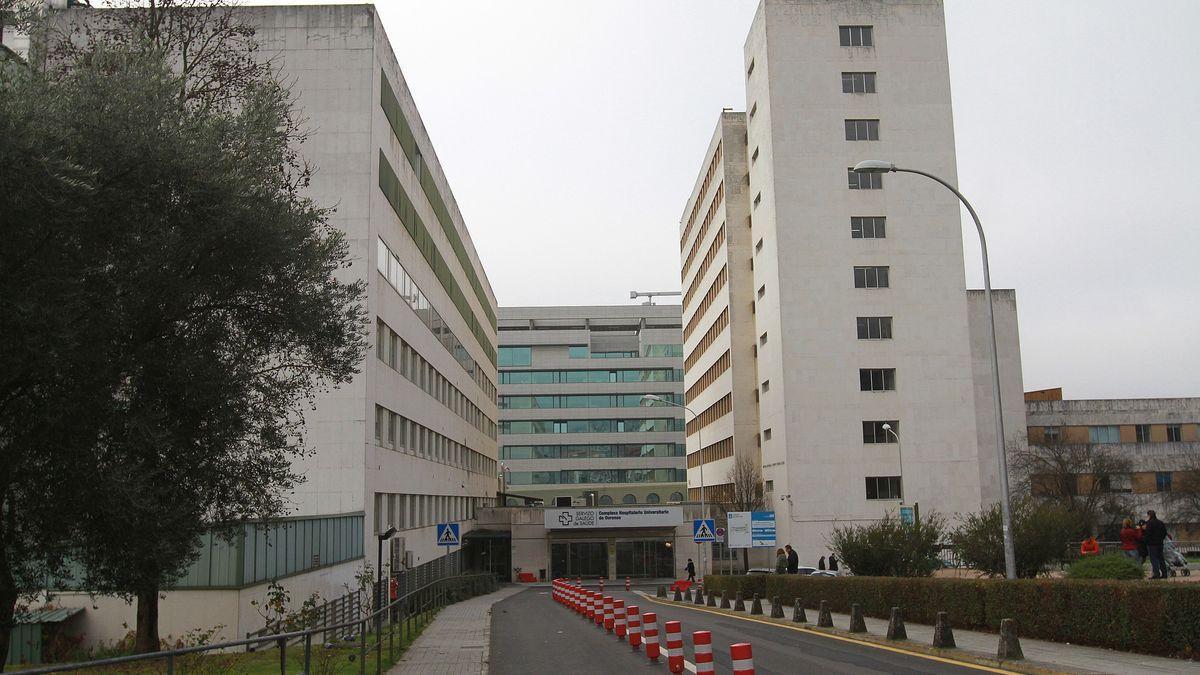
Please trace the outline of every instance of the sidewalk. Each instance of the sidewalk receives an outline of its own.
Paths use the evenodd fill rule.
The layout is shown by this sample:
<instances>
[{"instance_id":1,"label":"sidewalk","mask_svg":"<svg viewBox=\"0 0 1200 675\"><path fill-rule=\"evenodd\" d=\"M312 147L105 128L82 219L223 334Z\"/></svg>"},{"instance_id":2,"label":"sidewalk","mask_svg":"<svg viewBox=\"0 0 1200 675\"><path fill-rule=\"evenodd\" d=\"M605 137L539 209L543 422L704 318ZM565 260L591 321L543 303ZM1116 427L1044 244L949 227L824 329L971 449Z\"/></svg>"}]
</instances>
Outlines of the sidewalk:
<instances>
[{"instance_id":1,"label":"sidewalk","mask_svg":"<svg viewBox=\"0 0 1200 675\"><path fill-rule=\"evenodd\" d=\"M502 587L497 591L450 605L439 612L436 617L404 654L398 664L388 671L390 675L485 674L488 670L491 610L494 604L529 588L524 585Z\"/></svg>"},{"instance_id":2,"label":"sidewalk","mask_svg":"<svg viewBox=\"0 0 1200 675\"><path fill-rule=\"evenodd\" d=\"M1030 666L1047 666L1054 669L1082 673L1200 673L1200 666L1193 662L1161 657L1031 639L1018 636L1026 660ZM999 635L953 628L957 648L976 656L995 659ZM905 621L908 642L927 647L932 644L934 627ZM887 632L888 620L870 617L863 617L872 642L882 642ZM796 625L790 622L793 611L791 606L784 606L785 619L769 619L772 607L768 599L762 599L763 615L752 618ZM839 636L845 636L849 623L849 614L831 613L835 628L840 629ZM819 609L813 607L805 607L809 627L815 626ZM903 648L905 642L887 642L888 645ZM732 613L737 616L749 616L749 611ZM752 600L746 597L745 601L748 611ZM694 609L698 606L683 603Z\"/></svg>"}]
</instances>

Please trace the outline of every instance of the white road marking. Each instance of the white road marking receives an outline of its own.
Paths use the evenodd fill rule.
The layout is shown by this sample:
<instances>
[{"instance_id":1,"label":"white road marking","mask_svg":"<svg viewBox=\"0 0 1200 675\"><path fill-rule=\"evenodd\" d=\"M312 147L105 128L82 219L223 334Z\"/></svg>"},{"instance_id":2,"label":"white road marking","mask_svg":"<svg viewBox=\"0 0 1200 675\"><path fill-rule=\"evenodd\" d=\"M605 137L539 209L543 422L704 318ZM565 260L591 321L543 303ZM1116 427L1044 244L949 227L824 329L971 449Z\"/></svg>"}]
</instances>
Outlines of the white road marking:
<instances>
[{"instance_id":1,"label":"white road marking","mask_svg":"<svg viewBox=\"0 0 1200 675\"><path fill-rule=\"evenodd\" d=\"M696 666L692 662L685 660L684 665L686 670L692 673L697 673Z\"/></svg>"}]
</instances>

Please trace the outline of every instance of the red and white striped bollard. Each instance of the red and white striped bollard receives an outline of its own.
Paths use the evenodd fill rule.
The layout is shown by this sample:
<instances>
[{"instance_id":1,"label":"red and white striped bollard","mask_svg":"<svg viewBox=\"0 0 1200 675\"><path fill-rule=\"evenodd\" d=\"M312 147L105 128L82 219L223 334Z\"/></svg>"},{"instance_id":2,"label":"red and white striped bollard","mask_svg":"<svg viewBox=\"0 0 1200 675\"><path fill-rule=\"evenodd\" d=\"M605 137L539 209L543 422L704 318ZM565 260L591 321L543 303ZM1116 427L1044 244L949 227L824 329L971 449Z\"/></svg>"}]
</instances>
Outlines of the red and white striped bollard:
<instances>
[{"instance_id":1,"label":"red and white striped bollard","mask_svg":"<svg viewBox=\"0 0 1200 675\"><path fill-rule=\"evenodd\" d=\"M592 610L591 617L596 626L602 626L603 620L603 596L599 593L592 593Z\"/></svg>"},{"instance_id":2,"label":"red and white striped bollard","mask_svg":"<svg viewBox=\"0 0 1200 675\"><path fill-rule=\"evenodd\" d=\"M603 603L604 614L603 619L603 626L606 631L612 632L614 627L614 608L613 604L614 600L611 596L603 596Z\"/></svg>"},{"instance_id":3,"label":"red and white striped bollard","mask_svg":"<svg viewBox=\"0 0 1200 675\"><path fill-rule=\"evenodd\" d=\"M625 590L630 592L631 588L631 578L627 576L625 584Z\"/></svg>"},{"instance_id":4,"label":"red and white striped bollard","mask_svg":"<svg viewBox=\"0 0 1200 675\"><path fill-rule=\"evenodd\" d=\"M668 661L668 668L670 673L680 673L684 672L683 643L681 629L681 622L677 621L669 621L665 623L665 644Z\"/></svg>"},{"instance_id":5,"label":"red and white striped bollard","mask_svg":"<svg viewBox=\"0 0 1200 675\"><path fill-rule=\"evenodd\" d=\"M656 663L659 657L658 629L656 612L646 612L643 616L643 636L646 650L646 654L649 660Z\"/></svg>"},{"instance_id":6,"label":"red and white striped bollard","mask_svg":"<svg viewBox=\"0 0 1200 675\"><path fill-rule=\"evenodd\" d=\"M641 619L639 615L639 607L634 604L626 608L627 616L627 622L629 641L632 649L637 650L641 643Z\"/></svg>"},{"instance_id":7,"label":"red and white striped bollard","mask_svg":"<svg viewBox=\"0 0 1200 675\"><path fill-rule=\"evenodd\" d=\"M626 630L626 611L623 600L619 599L614 599L614 628L617 639L621 641L625 640Z\"/></svg>"},{"instance_id":8,"label":"red and white striped bollard","mask_svg":"<svg viewBox=\"0 0 1200 675\"><path fill-rule=\"evenodd\" d=\"M694 651L694 663L697 675L704 673L714 673L713 656L711 642L711 633L708 631L694 631L692 636Z\"/></svg>"},{"instance_id":9,"label":"red and white striped bollard","mask_svg":"<svg viewBox=\"0 0 1200 675\"><path fill-rule=\"evenodd\" d=\"M754 668L752 654L752 649L750 643L738 643L730 646L730 654L732 665L734 675L754 675Z\"/></svg>"}]
</instances>

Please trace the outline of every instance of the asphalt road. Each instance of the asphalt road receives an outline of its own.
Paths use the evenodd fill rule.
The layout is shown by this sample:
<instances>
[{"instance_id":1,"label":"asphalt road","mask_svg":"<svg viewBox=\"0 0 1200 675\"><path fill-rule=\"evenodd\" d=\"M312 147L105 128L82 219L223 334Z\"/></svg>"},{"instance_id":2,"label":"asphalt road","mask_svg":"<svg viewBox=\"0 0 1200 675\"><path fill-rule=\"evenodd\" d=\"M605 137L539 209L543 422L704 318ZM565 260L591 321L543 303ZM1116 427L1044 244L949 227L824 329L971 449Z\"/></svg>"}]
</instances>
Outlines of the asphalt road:
<instances>
[{"instance_id":1,"label":"asphalt road","mask_svg":"<svg viewBox=\"0 0 1200 675\"><path fill-rule=\"evenodd\" d=\"M728 646L738 642L752 643L756 675L779 673L956 673L981 672L976 669L852 643L772 625L758 623L683 607L660 605L622 590L609 594L639 606L642 612L656 611L661 626L668 620L682 621L685 660L693 661L690 634L694 630L711 630L716 672L732 672ZM656 666L651 664L643 651L634 652L629 646L550 599L549 588L533 588L500 602L493 608L489 672L501 674L569 672L582 673L667 672L665 655Z\"/></svg>"}]
</instances>

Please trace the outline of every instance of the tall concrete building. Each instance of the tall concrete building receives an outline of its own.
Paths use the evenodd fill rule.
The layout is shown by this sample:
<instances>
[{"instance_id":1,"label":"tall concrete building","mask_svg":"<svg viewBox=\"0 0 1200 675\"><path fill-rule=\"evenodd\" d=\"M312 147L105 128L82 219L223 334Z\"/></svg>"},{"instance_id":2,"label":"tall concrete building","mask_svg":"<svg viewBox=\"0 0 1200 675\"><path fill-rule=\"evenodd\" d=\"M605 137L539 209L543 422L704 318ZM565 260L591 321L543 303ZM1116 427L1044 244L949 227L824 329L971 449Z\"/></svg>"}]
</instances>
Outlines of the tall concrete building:
<instances>
[{"instance_id":1,"label":"tall concrete building","mask_svg":"<svg viewBox=\"0 0 1200 675\"><path fill-rule=\"evenodd\" d=\"M496 299L379 17L372 5L235 7L237 20L255 27L262 57L275 59L313 133L299 150L316 171L307 194L319 205L337 208L329 220L345 233L355 260L343 278L366 281L371 348L352 382L320 396L307 418L308 441L314 452L298 464L306 480L290 498L291 511L284 521L247 524L245 536L230 544L216 538L205 540L200 559L162 604L162 633L177 636L195 627L225 626L221 637L233 639L262 626L263 619L250 601L262 601L266 583L277 580L299 600L316 591L328 600L344 594L360 570L376 563L376 533L394 525L399 531L383 561L398 570L438 564L452 550L435 544L435 523L460 522L464 532L471 530L477 507L493 505L497 486ZM123 623L133 624L132 609L119 600L100 599L86 613L83 629L91 640L116 640L124 635ZM103 10L75 9L71 20L91 21Z\"/></svg>"},{"instance_id":2,"label":"tall concrete building","mask_svg":"<svg viewBox=\"0 0 1200 675\"><path fill-rule=\"evenodd\" d=\"M957 181L944 18L939 0L763 0L745 43L746 110L744 123L739 113L722 113L681 224L687 399L712 437L732 436L734 448L706 450L694 463L705 466L704 483L716 495L728 489L729 454L758 456L781 544L792 543L807 563L825 553L827 533L836 525L876 519L904 502L947 513L973 511L997 494L988 335L971 323L987 307L966 292L958 201L938 184L906 175L858 175L849 169L863 159L885 159ZM1014 297L1000 296L999 331L1009 338L1001 350L1005 365L1005 409L1022 414ZM1019 417L1011 419L1006 437L1022 443ZM689 485L699 485L699 466L689 470ZM729 349L729 373L717 362Z\"/></svg>"},{"instance_id":3,"label":"tall concrete building","mask_svg":"<svg viewBox=\"0 0 1200 675\"><path fill-rule=\"evenodd\" d=\"M684 501L685 486L683 410L666 404L643 405L642 396L652 394L679 405L683 400L680 306L676 305L633 305L629 306L501 307L499 325L500 454L506 493L542 499L547 506L659 504Z\"/></svg>"}]
</instances>

